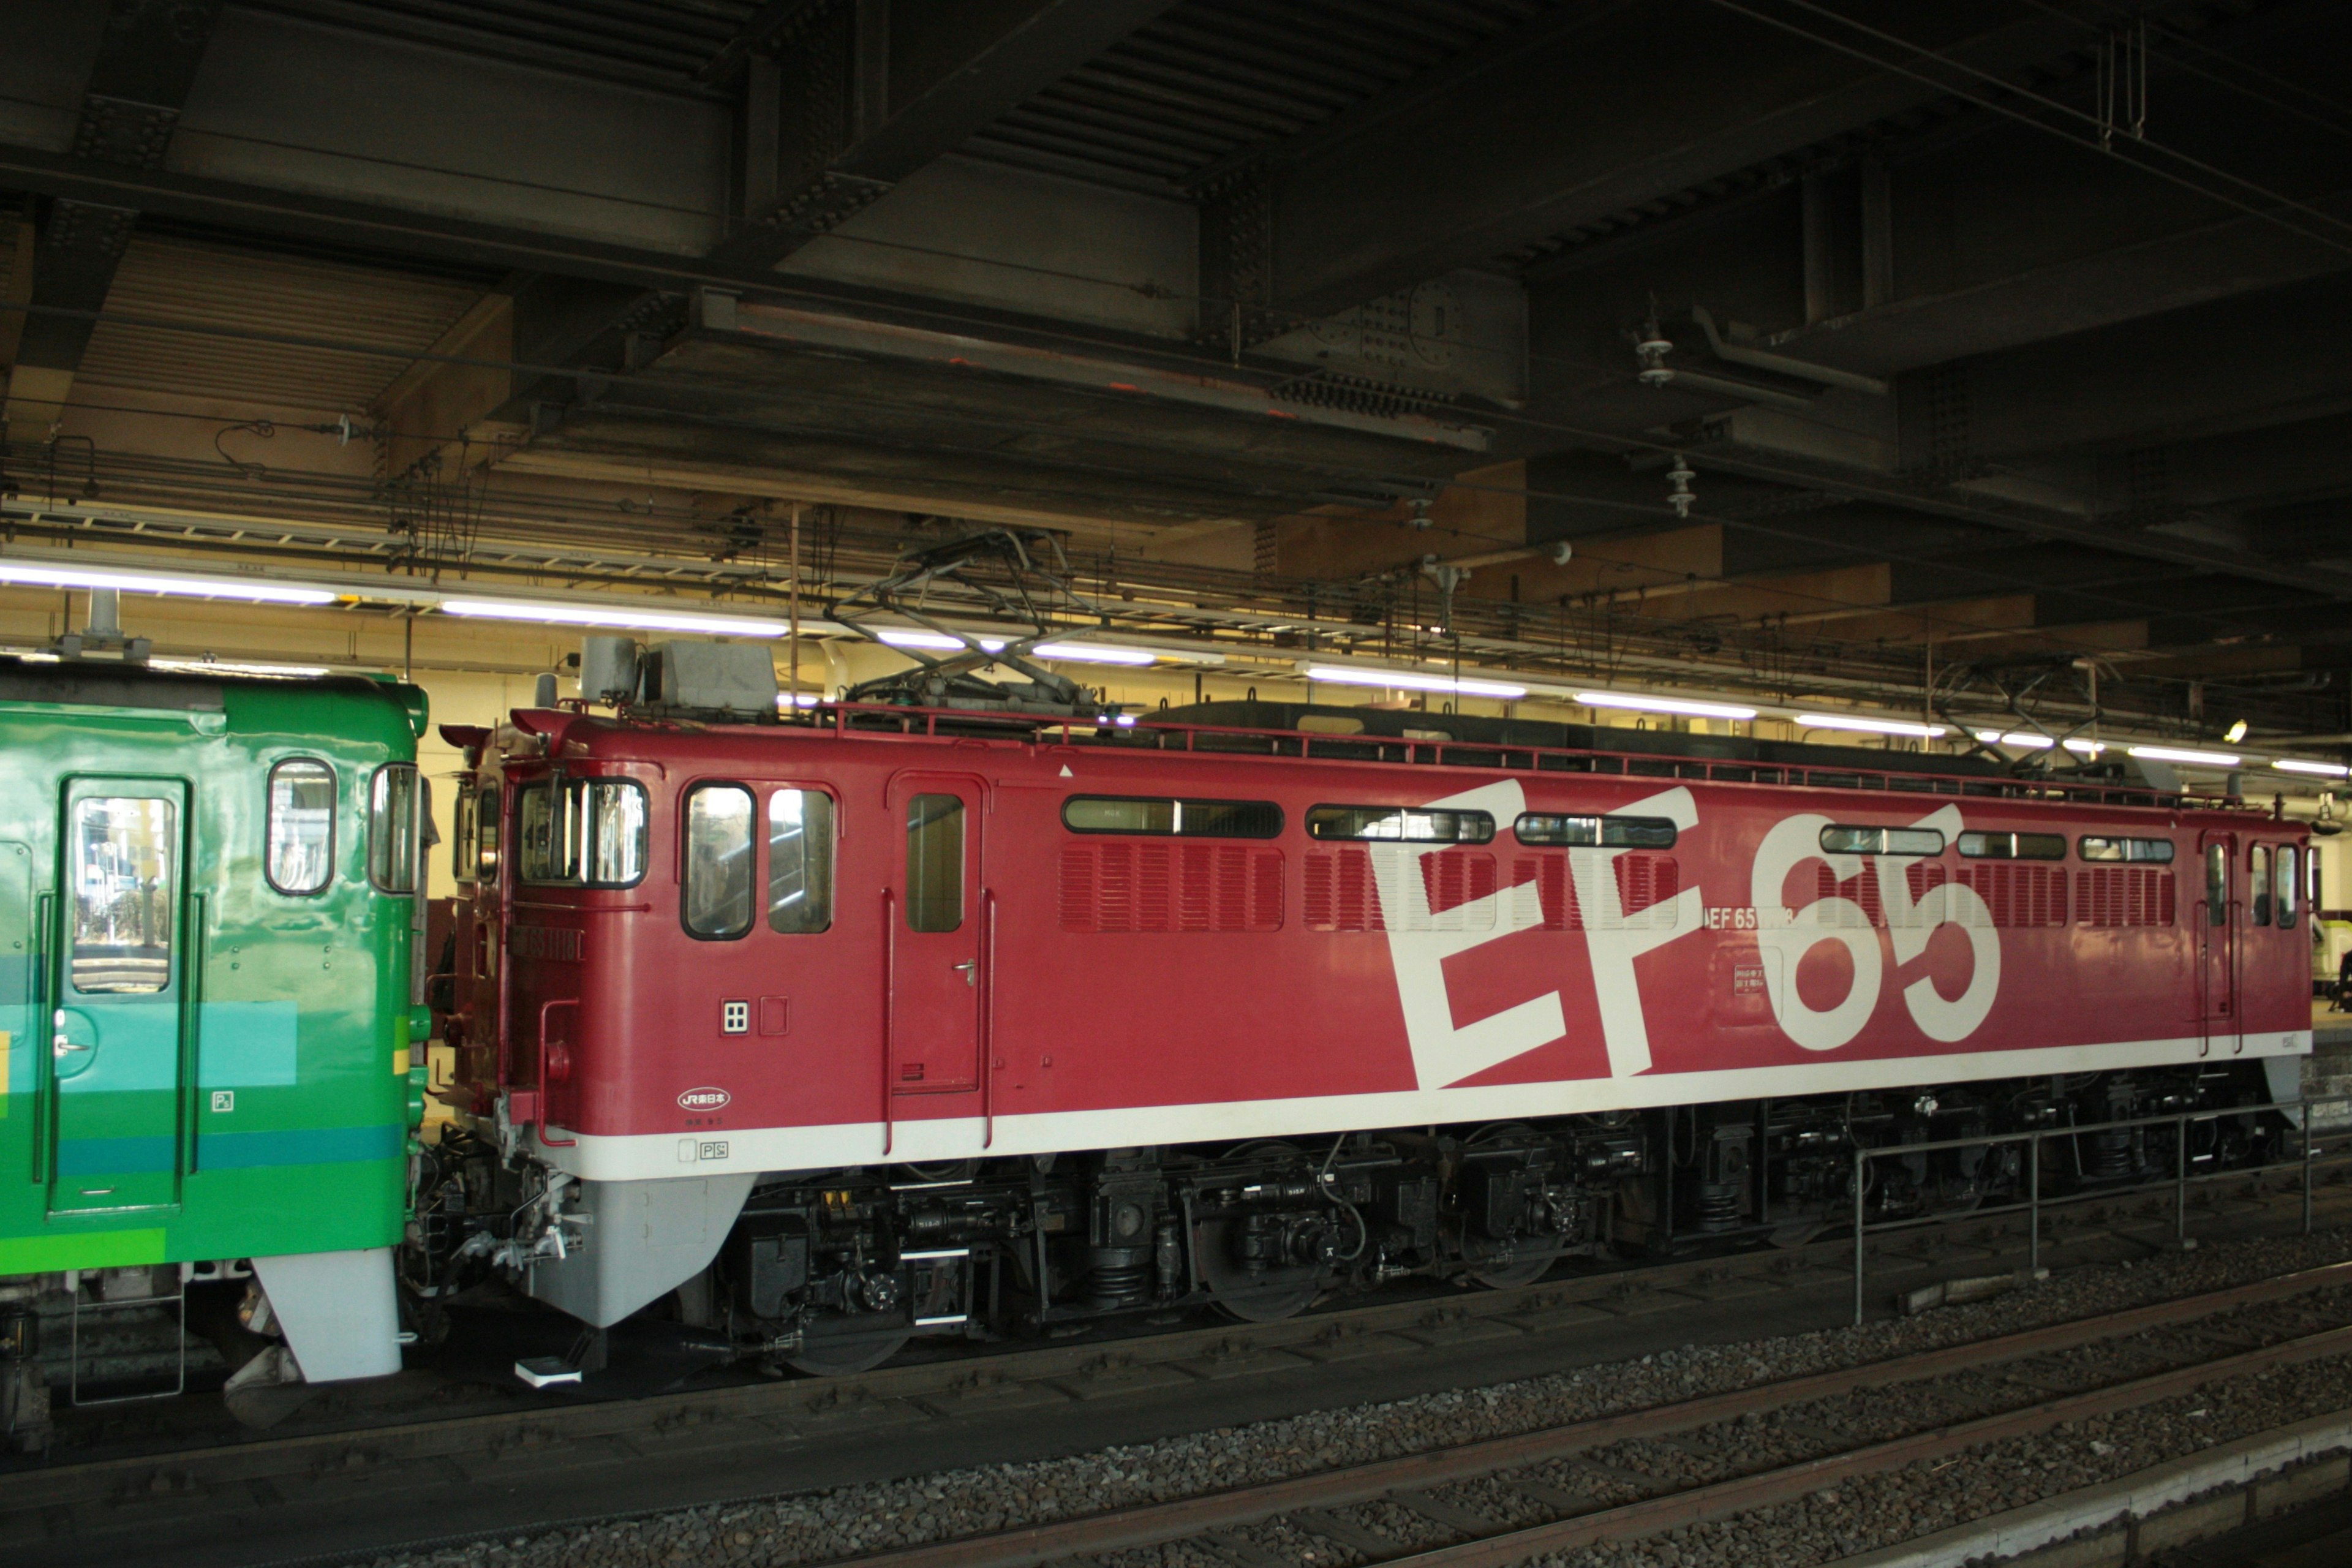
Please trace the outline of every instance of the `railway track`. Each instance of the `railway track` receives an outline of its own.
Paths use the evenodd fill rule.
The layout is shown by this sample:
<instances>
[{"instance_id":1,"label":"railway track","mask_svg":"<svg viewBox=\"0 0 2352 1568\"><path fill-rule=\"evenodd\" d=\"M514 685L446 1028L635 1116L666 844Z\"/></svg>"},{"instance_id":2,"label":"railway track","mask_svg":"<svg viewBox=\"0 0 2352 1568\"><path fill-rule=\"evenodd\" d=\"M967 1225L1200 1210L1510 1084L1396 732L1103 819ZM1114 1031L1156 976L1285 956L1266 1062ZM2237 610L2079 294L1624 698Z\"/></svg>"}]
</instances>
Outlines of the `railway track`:
<instances>
[{"instance_id":1,"label":"railway track","mask_svg":"<svg viewBox=\"0 0 2352 1568\"><path fill-rule=\"evenodd\" d=\"M1412 1564L1412 1568L1495 1568L1605 1541L1647 1538L1675 1528L1792 1500L1850 1479L1955 1456L1974 1447L2170 1399L2214 1382L2352 1352L2352 1265L2338 1265L2276 1280L1643 1410L1214 1494L817 1564L812 1568L1021 1568L1159 1549L1160 1563L1236 1568L1299 1568L1302 1563Z\"/></svg>"},{"instance_id":2,"label":"railway track","mask_svg":"<svg viewBox=\"0 0 2352 1568\"><path fill-rule=\"evenodd\" d=\"M605 1497L623 1508L646 1493L600 1486L667 1462L685 1475L754 1446L802 1455L833 1445L899 1442L950 1464L959 1457L941 1438L954 1428L1061 1419L1098 1442L1129 1439L1137 1412L1234 1396L1276 1372L1331 1380L1342 1401L1370 1396L1346 1376L1383 1363L1433 1362L1453 1386L1672 1345L1685 1336L1684 1321L1712 1307L1753 1334L1832 1323L1847 1288L1847 1243L1832 1240L1791 1252L1692 1262L1444 1299L1387 1303L1267 1324L1230 1326L896 1368L834 1383L758 1384L638 1399L572 1404L537 1398L528 1408L352 1429L257 1436L186 1451L122 1456L0 1476L0 1552L23 1563L87 1560L72 1544L114 1537L130 1555L140 1541L176 1542L162 1562L249 1530L307 1544L333 1541L338 1510L381 1501L386 1487L421 1498L468 1489L510 1498L535 1486L567 1487L572 1508L522 1510L533 1530L576 1517L579 1495ZM2168 1202L2124 1200L2079 1209L2045 1232L2044 1252L2063 1262L2158 1253L2171 1231ZM2021 1224L1989 1221L1901 1238L1907 1260L1883 1247L1874 1266L1890 1290L1924 1274L1979 1272L2023 1249ZM2268 1190L2252 1178L2215 1190L2200 1214L2208 1235L2289 1228L2300 1215L2300 1192ZM796 1466L730 1489L737 1496L812 1484ZM2331 1189L2321 1215L2340 1224L2352 1198ZM1517 1523L1460 1504L1454 1522ZM257 1554L222 1546L204 1562L251 1562ZM1378 1505L1430 1527L1409 1499ZM412 1521L382 1542L440 1534ZM1463 1360L1484 1352L1521 1358L1523 1368ZM437 1515L455 1528L477 1524L460 1507ZM1659 1500L1625 1496L1609 1506L1666 1508ZM681 1483L667 1507L705 1500ZM1810 1300L1812 1320L1792 1317L1793 1303Z\"/></svg>"}]
</instances>

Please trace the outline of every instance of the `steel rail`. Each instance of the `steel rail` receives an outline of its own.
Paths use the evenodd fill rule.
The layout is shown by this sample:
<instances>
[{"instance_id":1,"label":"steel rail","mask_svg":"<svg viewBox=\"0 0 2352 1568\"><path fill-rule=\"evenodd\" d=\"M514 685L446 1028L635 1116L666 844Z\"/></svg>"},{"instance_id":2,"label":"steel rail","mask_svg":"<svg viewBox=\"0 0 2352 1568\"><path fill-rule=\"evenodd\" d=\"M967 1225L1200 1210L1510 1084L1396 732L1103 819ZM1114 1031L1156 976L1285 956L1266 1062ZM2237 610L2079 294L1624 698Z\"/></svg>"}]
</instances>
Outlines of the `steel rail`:
<instances>
[{"instance_id":1,"label":"steel rail","mask_svg":"<svg viewBox=\"0 0 2352 1568\"><path fill-rule=\"evenodd\" d=\"M2352 1283L2352 1262L2127 1310L1644 1409L1231 1490L811 1565L814 1568L1035 1568L1066 1557L1134 1549L1258 1522L1301 1509L1327 1509L1375 1501L1393 1493L1491 1476L1637 1438L1669 1436L1754 1413L2071 1349ZM1894 1468L1925 1456L2047 1425L2166 1396L2221 1376L2352 1349L2352 1324L2277 1345L1751 1476L1392 1561L1476 1568L1585 1543L1610 1532L1644 1533L1802 1494L1843 1474Z\"/></svg>"},{"instance_id":2,"label":"steel rail","mask_svg":"<svg viewBox=\"0 0 2352 1568\"><path fill-rule=\"evenodd\" d=\"M2109 1415L2191 1392L2204 1384L2352 1351L2352 1324L2222 1358L1821 1458L1494 1536L1384 1560L1385 1568L1500 1568L1535 1555L1569 1550L1611 1539L1635 1539L1799 1500L1827 1486L1964 1452L1980 1444L2041 1433L2067 1422Z\"/></svg>"}]
</instances>

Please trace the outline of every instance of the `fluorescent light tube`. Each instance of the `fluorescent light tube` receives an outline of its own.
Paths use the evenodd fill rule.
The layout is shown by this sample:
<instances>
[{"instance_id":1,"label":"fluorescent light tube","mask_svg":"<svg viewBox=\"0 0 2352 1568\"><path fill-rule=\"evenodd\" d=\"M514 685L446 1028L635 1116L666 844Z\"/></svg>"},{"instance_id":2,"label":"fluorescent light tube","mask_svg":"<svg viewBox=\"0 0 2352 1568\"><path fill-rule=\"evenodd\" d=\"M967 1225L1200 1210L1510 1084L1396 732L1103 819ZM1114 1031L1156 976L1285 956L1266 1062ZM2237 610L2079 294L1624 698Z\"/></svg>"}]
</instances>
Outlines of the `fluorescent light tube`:
<instances>
[{"instance_id":1,"label":"fluorescent light tube","mask_svg":"<svg viewBox=\"0 0 2352 1568\"><path fill-rule=\"evenodd\" d=\"M2352 775L2352 767L2297 759L2276 759L2269 764L2273 769L2284 772L2339 778Z\"/></svg>"},{"instance_id":2,"label":"fluorescent light tube","mask_svg":"<svg viewBox=\"0 0 2352 1568\"><path fill-rule=\"evenodd\" d=\"M331 672L329 667L205 660L181 658L151 658L147 662L149 668L175 672L291 679L325 677Z\"/></svg>"},{"instance_id":3,"label":"fluorescent light tube","mask_svg":"<svg viewBox=\"0 0 2352 1568\"><path fill-rule=\"evenodd\" d=\"M2238 754L2148 745L2128 747L2128 754L2134 758L2222 768L2233 768L2240 765L2242 759Z\"/></svg>"},{"instance_id":4,"label":"fluorescent light tube","mask_svg":"<svg viewBox=\"0 0 2352 1568\"><path fill-rule=\"evenodd\" d=\"M1526 687L1491 680L1403 671L1317 665L1307 668L1307 680L1514 700L1527 696Z\"/></svg>"},{"instance_id":5,"label":"fluorescent light tube","mask_svg":"<svg viewBox=\"0 0 2352 1568\"><path fill-rule=\"evenodd\" d=\"M1574 700L1583 706L1658 712L1737 721L1754 720L1758 710L1737 705L1666 697L1594 691L1575 693Z\"/></svg>"},{"instance_id":6,"label":"fluorescent light tube","mask_svg":"<svg viewBox=\"0 0 2352 1568\"><path fill-rule=\"evenodd\" d=\"M1147 650L1102 645L1070 643L1040 644L1030 651L1034 657L1052 660L1087 662L1128 666L1144 666L1155 662L1155 655Z\"/></svg>"},{"instance_id":7,"label":"fluorescent light tube","mask_svg":"<svg viewBox=\"0 0 2352 1568\"><path fill-rule=\"evenodd\" d=\"M761 637L779 637L789 634L789 623L774 620L646 609L615 608L470 598L454 598L439 601L438 609L446 614L463 617L517 621L602 628L658 630Z\"/></svg>"},{"instance_id":8,"label":"fluorescent light tube","mask_svg":"<svg viewBox=\"0 0 2352 1568\"><path fill-rule=\"evenodd\" d=\"M1929 739L1939 738L1948 732L1948 726L1846 715L1807 713L1798 715L1794 721L1799 726Z\"/></svg>"},{"instance_id":9,"label":"fluorescent light tube","mask_svg":"<svg viewBox=\"0 0 2352 1568\"><path fill-rule=\"evenodd\" d=\"M324 588L253 581L189 577L142 572L58 567L11 561L0 563L0 583L80 589L109 589L135 594L237 599L257 603L314 605L331 604L341 595Z\"/></svg>"},{"instance_id":10,"label":"fluorescent light tube","mask_svg":"<svg viewBox=\"0 0 2352 1568\"><path fill-rule=\"evenodd\" d=\"M948 634L904 628L885 628L877 633L878 639L888 646L945 651L968 651L974 643L984 651L994 652L1005 647L1005 638L974 636L970 643Z\"/></svg>"}]
</instances>

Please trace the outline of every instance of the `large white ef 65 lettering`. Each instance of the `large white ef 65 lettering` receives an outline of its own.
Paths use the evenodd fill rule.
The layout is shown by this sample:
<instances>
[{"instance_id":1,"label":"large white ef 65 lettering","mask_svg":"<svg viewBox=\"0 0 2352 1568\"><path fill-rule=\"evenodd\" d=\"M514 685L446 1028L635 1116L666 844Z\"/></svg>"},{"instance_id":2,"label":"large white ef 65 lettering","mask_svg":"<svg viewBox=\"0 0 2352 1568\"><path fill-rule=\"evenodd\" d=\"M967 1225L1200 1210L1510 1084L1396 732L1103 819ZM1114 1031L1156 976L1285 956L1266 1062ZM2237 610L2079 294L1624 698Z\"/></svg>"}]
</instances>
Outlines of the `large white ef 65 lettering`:
<instances>
[{"instance_id":1,"label":"large white ef 65 lettering","mask_svg":"<svg viewBox=\"0 0 2352 1568\"><path fill-rule=\"evenodd\" d=\"M1983 1023L1998 993L2000 947L1986 904L1973 889L1949 881L1928 888L1914 901L1907 873L1910 858L1827 853L1821 848L1822 830L1832 825L1827 816L1807 814L1788 817L1772 827L1758 848L1751 873L1751 900L1759 912L1758 940L1769 999L1778 1024L1792 1041L1808 1050L1833 1050L1852 1041L1874 1012L1882 993L1884 962L1879 931L1853 899L1822 897L1791 912L1782 900L1788 874L1807 860L1824 860L1841 883L1864 874L1865 859L1877 883L1895 963L1903 966L1925 953L1937 928L1949 923L1963 931L1970 943L1972 964L1968 984L1958 997L1947 999L1924 974L1903 989L1904 1001L1916 1025L1930 1038L1946 1044L1965 1038ZM1816 1009L1799 993L1798 966L1812 949L1825 942L1841 944L1851 959L1851 982L1843 997L1832 1005ZM1948 842L1962 824L1958 807L1945 806L1913 825L1942 832Z\"/></svg>"}]
</instances>

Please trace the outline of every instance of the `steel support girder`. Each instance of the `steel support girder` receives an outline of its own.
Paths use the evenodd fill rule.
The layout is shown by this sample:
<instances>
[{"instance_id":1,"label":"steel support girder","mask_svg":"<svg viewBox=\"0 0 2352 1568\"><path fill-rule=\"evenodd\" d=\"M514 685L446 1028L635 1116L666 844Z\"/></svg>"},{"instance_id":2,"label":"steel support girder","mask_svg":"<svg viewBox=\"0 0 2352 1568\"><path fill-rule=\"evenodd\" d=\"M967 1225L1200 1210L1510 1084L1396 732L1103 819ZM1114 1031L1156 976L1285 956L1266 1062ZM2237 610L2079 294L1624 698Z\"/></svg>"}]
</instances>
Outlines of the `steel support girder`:
<instances>
[{"instance_id":1,"label":"steel support girder","mask_svg":"<svg viewBox=\"0 0 2352 1568\"><path fill-rule=\"evenodd\" d=\"M1271 195L1276 307L1311 314L1341 309L1775 157L1790 154L1874 121L1933 102L1940 92L1697 0L1664 0L1632 8L1597 5L1587 26L1546 31L1542 43L1276 169ZM2025 8L1944 0L1861 6L1868 18L1982 68L2000 70L2050 58L2080 41L2081 26Z\"/></svg>"},{"instance_id":2,"label":"steel support girder","mask_svg":"<svg viewBox=\"0 0 2352 1568\"><path fill-rule=\"evenodd\" d=\"M710 253L710 262L727 269L764 270L884 195L887 190L1165 10L1174 0L857 0L815 15L783 54L779 94L772 105L754 97L751 113L781 112L774 137L757 125L746 144L773 151L777 166L747 171L747 189L758 198L737 230Z\"/></svg>"},{"instance_id":3,"label":"steel support girder","mask_svg":"<svg viewBox=\"0 0 2352 1568\"><path fill-rule=\"evenodd\" d=\"M75 158L90 163L143 171L159 167L164 157L221 9L222 0L112 0L89 68L70 148ZM102 307L138 216L134 206L68 198L54 201L37 242L30 304L10 375L5 417L11 424L37 426L44 435L61 411L95 327L91 313Z\"/></svg>"}]
</instances>

